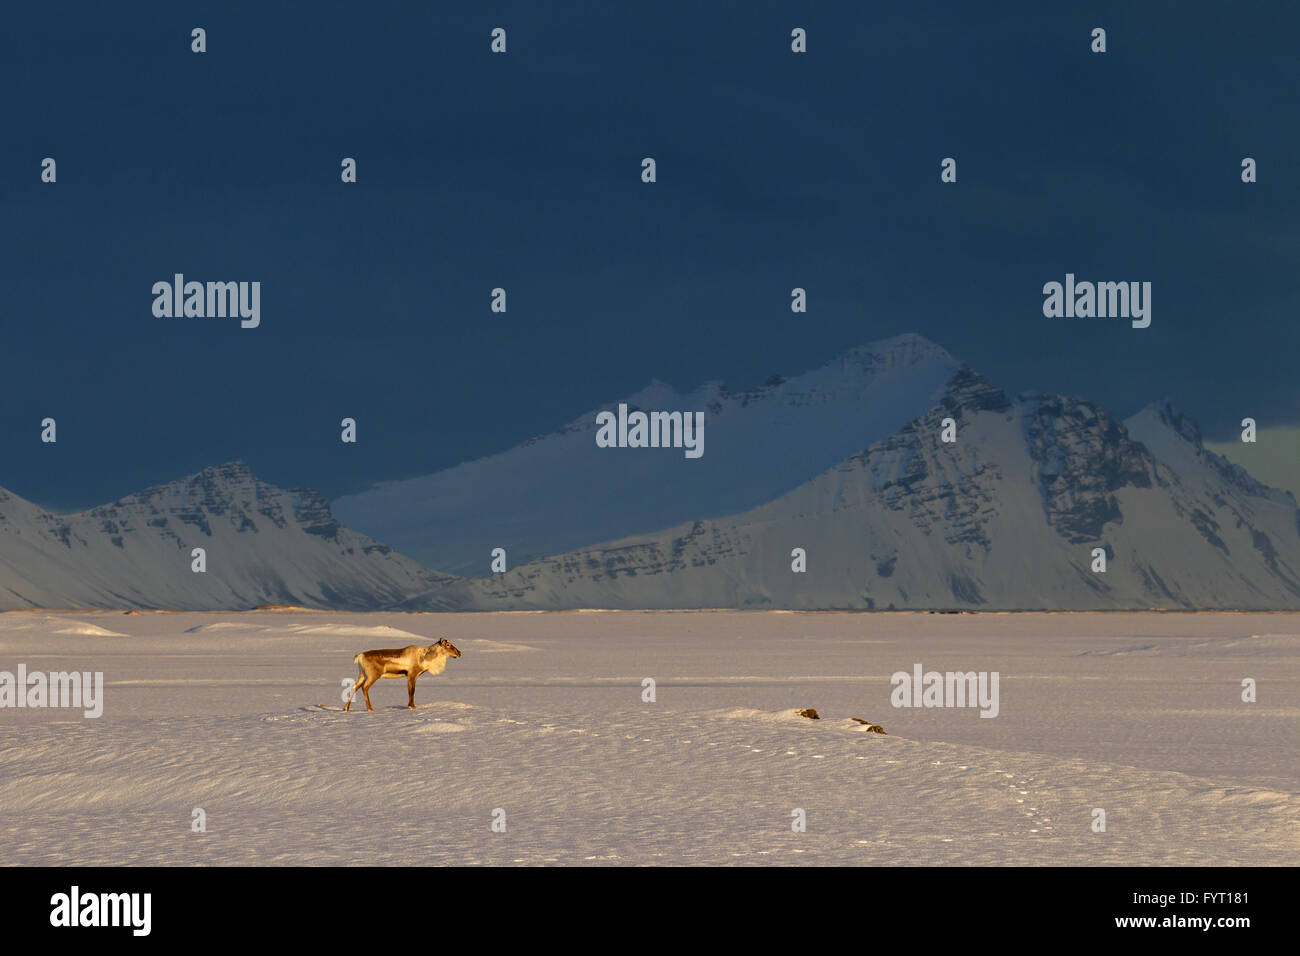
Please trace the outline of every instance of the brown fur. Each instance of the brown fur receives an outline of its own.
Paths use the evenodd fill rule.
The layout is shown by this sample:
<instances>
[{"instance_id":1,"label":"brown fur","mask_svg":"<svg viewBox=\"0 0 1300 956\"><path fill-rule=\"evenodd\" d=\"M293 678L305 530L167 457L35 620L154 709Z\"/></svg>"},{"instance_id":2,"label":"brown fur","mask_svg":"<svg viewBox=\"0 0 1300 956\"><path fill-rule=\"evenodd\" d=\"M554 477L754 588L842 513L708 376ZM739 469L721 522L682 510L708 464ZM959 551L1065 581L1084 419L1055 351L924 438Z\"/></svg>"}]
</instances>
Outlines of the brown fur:
<instances>
[{"instance_id":1,"label":"brown fur","mask_svg":"<svg viewBox=\"0 0 1300 956\"><path fill-rule=\"evenodd\" d=\"M449 640L441 639L431 646L412 645L398 649L380 649L363 652L353 657L360 669L359 677L344 708L347 712L358 688L363 692L368 711L374 711L368 692L377 679L406 677L408 686L408 709L415 709L414 696L416 680L422 673L441 674L444 670L448 659L461 657L461 653Z\"/></svg>"}]
</instances>

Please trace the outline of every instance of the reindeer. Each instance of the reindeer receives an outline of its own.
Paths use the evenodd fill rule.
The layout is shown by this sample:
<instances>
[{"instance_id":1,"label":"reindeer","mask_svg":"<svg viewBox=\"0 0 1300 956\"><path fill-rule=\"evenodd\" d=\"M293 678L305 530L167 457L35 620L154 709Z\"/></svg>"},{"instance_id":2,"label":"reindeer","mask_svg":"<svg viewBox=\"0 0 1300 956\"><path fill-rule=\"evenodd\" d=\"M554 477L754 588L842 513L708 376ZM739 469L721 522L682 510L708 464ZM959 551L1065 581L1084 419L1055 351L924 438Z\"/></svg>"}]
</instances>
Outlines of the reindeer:
<instances>
[{"instance_id":1,"label":"reindeer","mask_svg":"<svg viewBox=\"0 0 1300 956\"><path fill-rule=\"evenodd\" d=\"M357 654L352 660L359 665L360 675L343 710L348 711L357 690L362 689L368 711L374 711L367 691L379 678L393 678L406 677L408 686L408 709L415 709L414 694L417 677L426 672L436 675L444 672L448 658L461 658L461 652L446 639L441 639L431 646L412 645L399 649L371 650Z\"/></svg>"}]
</instances>

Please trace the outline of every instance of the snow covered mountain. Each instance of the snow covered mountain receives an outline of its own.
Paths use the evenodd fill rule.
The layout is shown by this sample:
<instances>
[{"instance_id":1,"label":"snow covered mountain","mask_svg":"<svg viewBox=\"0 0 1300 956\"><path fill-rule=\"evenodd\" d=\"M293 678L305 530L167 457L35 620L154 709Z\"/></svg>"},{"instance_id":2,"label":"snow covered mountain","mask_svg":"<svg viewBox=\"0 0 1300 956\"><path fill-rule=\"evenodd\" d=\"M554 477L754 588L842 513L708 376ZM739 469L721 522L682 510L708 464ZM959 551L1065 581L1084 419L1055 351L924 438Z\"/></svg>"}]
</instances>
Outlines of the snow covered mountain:
<instances>
[{"instance_id":1,"label":"snow covered mountain","mask_svg":"<svg viewBox=\"0 0 1300 956\"><path fill-rule=\"evenodd\" d=\"M237 609L272 603L355 610L425 610L606 608L999 609L1300 609L1300 511L1290 493L1270 488L1204 446L1197 425L1165 400L1122 422L1091 401L1030 392L1012 400L983 377L918 336L904 336L855 351L812 373L739 395L711 385L687 397L658 384L627 402L651 410L707 410L706 454L694 461L671 449L601 449L594 444L594 413L555 433L488 459L344 500L343 507L388 523L399 541L421 542L442 563L486 569L492 547L507 547L512 567L508 573L470 579L430 570L379 541L343 527L320 496L307 489L285 491L259 481L242 462L229 463L77 515L55 515L0 489L0 607ZM191 549L206 550L206 573L191 571ZM792 571L794 548L806 552L806 572ZM1095 548L1106 554L1106 571L1093 570ZM951 417L956 441L942 440Z\"/></svg>"},{"instance_id":2,"label":"snow covered mountain","mask_svg":"<svg viewBox=\"0 0 1300 956\"><path fill-rule=\"evenodd\" d=\"M380 543L340 526L319 494L306 489L285 491L258 480L241 461L216 467L85 512L56 516L0 488L0 610L30 607L166 608L187 610L240 609L270 603L363 610L387 607L413 594L455 588L455 579L432 572ZM206 571L198 574L191 569L193 547L205 550Z\"/></svg>"},{"instance_id":3,"label":"snow covered mountain","mask_svg":"<svg viewBox=\"0 0 1300 956\"><path fill-rule=\"evenodd\" d=\"M673 528L547 558L476 583L475 605L486 608L635 607L994 609L1300 608L1300 515L1291 494L1270 489L1203 447L1196 426L1166 403L1147 408L1126 425L1092 402L1031 392L1014 401L965 366L952 379L937 406L889 436L767 504L727 518L686 522ZM943 421L951 416L958 426L955 443L941 442ZM793 548L806 550L807 572L792 572ZM1092 571L1094 548L1106 553L1106 572Z\"/></svg>"},{"instance_id":4,"label":"snow covered mountain","mask_svg":"<svg viewBox=\"0 0 1300 956\"><path fill-rule=\"evenodd\" d=\"M511 565L633 534L656 531L686 521L736 514L764 504L893 432L931 407L960 363L938 345L910 333L857 348L810 372L745 392L730 392L715 382L683 395L659 381L623 401L632 409L705 412L704 455L688 460L680 450L661 448L613 449L596 446L596 411L617 409L617 401L584 415L563 429L498 454L427 476L385 484L331 503L339 519L438 570L487 578L493 548L505 547Z\"/></svg>"}]
</instances>

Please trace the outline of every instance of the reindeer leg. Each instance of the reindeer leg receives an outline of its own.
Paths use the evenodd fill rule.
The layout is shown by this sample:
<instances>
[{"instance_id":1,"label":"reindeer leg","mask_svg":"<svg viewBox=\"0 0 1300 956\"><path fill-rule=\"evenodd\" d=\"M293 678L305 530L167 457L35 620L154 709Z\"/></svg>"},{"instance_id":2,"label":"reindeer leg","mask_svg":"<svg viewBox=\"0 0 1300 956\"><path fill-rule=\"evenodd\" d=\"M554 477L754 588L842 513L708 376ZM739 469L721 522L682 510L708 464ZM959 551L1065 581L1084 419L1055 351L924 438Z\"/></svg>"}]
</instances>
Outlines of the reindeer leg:
<instances>
[{"instance_id":1,"label":"reindeer leg","mask_svg":"<svg viewBox=\"0 0 1300 956\"><path fill-rule=\"evenodd\" d=\"M356 693L361 686L365 679L364 674L358 678L358 679L352 688L348 699L343 710L346 712L350 710L350 706Z\"/></svg>"},{"instance_id":2,"label":"reindeer leg","mask_svg":"<svg viewBox=\"0 0 1300 956\"><path fill-rule=\"evenodd\" d=\"M362 684L362 690L366 703L368 711L373 711L374 709L371 703L368 691L375 681L376 678L372 678Z\"/></svg>"},{"instance_id":3,"label":"reindeer leg","mask_svg":"<svg viewBox=\"0 0 1300 956\"><path fill-rule=\"evenodd\" d=\"M415 709L414 696L416 681L418 674L412 674L408 676L408 709Z\"/></svg>"}]
</instances>

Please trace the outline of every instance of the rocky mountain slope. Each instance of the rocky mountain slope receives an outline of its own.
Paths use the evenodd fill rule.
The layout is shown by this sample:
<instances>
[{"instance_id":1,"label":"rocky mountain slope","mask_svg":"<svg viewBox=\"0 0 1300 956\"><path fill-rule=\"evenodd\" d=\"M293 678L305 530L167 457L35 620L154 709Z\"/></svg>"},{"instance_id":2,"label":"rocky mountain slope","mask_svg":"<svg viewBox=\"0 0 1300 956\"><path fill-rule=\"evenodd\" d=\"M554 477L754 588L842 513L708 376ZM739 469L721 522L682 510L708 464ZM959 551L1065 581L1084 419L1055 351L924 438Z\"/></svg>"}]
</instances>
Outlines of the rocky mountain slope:
<instances>
[{"instance_id":1,"label":"rocky mountain slope","mask_svg":"<svg viewBox=\"0 0 1300 956\"><path fill-rule=\"evenodd\" d=\"M550 557L476 584L473 602L480 607L704 607L902 609L1300 608L1300 516L1291 495L1262 485L1202 446L1196 426L1166 403L1146 409L1127 425L1090 401L1031 393L1013 400L965 367L954 376L937 406L896 432L769 503L727 518L686 522L671 529ZM957 425L955 443L941 442L943 421L951 416ZM794 548L806 550L807 572L791 571ZM1106 552L1106 572L1092 571L1096 547Z\"/></svg>"}]
</instances>

